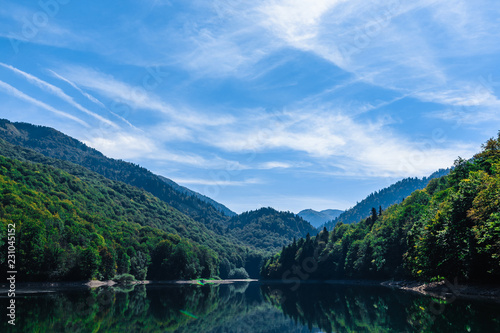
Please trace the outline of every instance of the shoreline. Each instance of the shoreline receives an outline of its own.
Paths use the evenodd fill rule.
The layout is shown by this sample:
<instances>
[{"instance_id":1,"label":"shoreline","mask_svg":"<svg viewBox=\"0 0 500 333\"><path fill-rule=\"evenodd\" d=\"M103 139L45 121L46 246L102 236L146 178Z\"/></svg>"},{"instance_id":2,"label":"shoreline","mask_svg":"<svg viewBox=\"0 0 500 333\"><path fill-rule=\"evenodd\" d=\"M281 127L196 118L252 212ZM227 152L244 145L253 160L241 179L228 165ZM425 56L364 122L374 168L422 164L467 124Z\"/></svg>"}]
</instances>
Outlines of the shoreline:
<instances>
[{"instance_id":1,"label":"shoreline","mask_svg":"<svg viewBox=\"0 0 500 333\"><path fill-rule=\"evenodd\" d=\"M301 281L301 283L316 283L335 284L349 286L378 286L410 292L446 300L452 298L459 298L485 300L500 302L500 284L479 284L475 283L465 284L459 284L456 282L445 281L428 283L412 280L335 280L312 281ZM93 289L103 287L121 286L126 284L120 284L111 280L106 281L93 280L89 281L65 282L24 282L18 283L16 292L20 294L43 292L53 292L58 289ZM152 281L150 280L134 281L127 285L150 285L154 286L165 285L227 285L237 283L242 283L259 282L265 284L282 284L288 282L281 280L235 279L220 280L212 279L198 279L192 280ZM8 292L8 285L3 282L0 286L0 295Z\"/></svg>"},{"instance_id":2,"label":"shoreline","mask_svg":"<svg viewBox=\"0 0 500 333\"><path fill-rule=\"evenodd\" d=\"M229 284L247 282L256 282L261 281L256 279L229 279L225 280L207 279L199 279L195 280L167 280L163 281L141 280L133 281L127 284L121 284L111 280L104 281L96 280L67 282L69 281L51 282L22 282L16 283L16 293L21 294L43 292L52 292L56 289L91 289L103 287L134 285L214 285ZM9 291L9 285L5 283L0 283L0 296Z\"/></svg>"}]
</instances>

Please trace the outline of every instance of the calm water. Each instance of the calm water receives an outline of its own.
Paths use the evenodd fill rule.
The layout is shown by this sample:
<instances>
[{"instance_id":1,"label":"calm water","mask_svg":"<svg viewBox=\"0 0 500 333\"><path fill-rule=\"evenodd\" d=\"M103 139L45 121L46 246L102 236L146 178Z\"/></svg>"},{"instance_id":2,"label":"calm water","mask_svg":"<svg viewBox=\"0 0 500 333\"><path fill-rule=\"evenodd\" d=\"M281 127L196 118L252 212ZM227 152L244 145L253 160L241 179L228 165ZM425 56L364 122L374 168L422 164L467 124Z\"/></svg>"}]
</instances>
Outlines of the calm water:
<instances>
[{"instance_id":1,"label":"calm water","mask_svg":"<svg viewBox=\"0 0 500 333\"><path fill-rule=\"evenodd\" d=\"M447 302L381 287L354 286L325 284L303 284L295 291L290 290L290 284L263 284L255 282L216 286L212 285L173 285L137 286L126 288L75 289L35 291L19 294L16 300L16 328L6 324L6 308L8 300L3 292L0 304L3 310L0 332L201 332L205 333L216 332L236 333L241 332L470 332L500 332L500 304L487 302L452 299Z\"/></svg>"}]
</instances>

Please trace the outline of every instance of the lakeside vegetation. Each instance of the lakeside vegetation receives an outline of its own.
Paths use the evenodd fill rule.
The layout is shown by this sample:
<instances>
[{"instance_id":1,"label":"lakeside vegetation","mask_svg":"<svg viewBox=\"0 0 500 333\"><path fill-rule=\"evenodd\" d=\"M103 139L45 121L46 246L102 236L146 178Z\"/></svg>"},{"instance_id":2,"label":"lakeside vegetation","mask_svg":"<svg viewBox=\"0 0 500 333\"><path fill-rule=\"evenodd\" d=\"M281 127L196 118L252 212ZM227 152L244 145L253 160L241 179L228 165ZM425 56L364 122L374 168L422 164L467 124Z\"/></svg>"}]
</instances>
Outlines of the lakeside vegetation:
<instances>
[{"instance_id":1,"label":"lakeside vegetation","mask_svg":"<svg viewBox=\"0 0 500 333\"><path fill-rule=\"evenodd\" d=\"M453 279L457 278L462 281L497 281L500 276L500 132L497 138L491 139L483 146L483 150L470 160L457 159L450 175L431 180L425 189L416 191L401 203L391 206L384 211L372 208L371 216L355 224L338 223L332 231L325 229L315 237L307 236L291 243L267 261L262 270L262 276L267 279L281 279L285 276L293 277L294 268L307 269L306 279L366 278L378 279L397 278L408 278L428 280Z\"/></svg>"}]
</instances>

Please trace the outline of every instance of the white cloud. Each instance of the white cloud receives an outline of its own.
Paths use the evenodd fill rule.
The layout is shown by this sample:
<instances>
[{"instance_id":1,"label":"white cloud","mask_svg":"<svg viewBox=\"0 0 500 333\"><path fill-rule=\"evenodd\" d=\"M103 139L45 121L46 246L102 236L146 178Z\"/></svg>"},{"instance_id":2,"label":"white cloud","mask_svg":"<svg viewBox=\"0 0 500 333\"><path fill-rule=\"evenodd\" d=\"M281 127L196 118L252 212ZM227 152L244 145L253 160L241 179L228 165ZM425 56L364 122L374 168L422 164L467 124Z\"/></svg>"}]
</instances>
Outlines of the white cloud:
<instances>
[{"instance_id":1,"label":"white cloud","mask_svg":"<svg viewBox=\"0 0 500 333\"><path fill-rule=\"evenodd\" d=\"M197 185L218 186L224 187L227 186L241 186L257 184L261 184L264 182L257 178L251 178L243 180L229 180L207 179L201 179L177 178L172 179L178 184L187 185L193 185L193 184Z\"/></svg>"},{"instance_id":2,"label":"white cloud","mask_svg":"<svg viewBox=\"0 0 500 333\"><path fill-rule=\"evenodd\" d=\"M85 144L98 150L107 156L115 158L126 159L132 159L145 156L146 155L154 153L157 149L156 144L148 138L125 133L116 132L108 137L104 136L105 132L100 136L89 137L84 140Z\"/></svg>"},{"instance_id":3,"label":"white cloud","mask_svg":"<svg viewBox=\"0 0 500 333\"><path fill-rule=\"evenodd\" d=\"M87 45L91 45L95 39L89 37L82 31L75 32L63 25L60 19L67 3L58 5L56 10L49 9L50 16L39 4L44 2L39 2L24 6L15 1L3 1L0 10L0 37L8 38L16 53L22 50L25 43L45 45L73 49Z\"/></svg>"},{"instance_id":4,"label":"white cloud","mask_svg":"<svg viewBox=\"0 0 500 333\"><path fill-rule=\"evenodd\" d=\"M284 162L276 161L269 161L271 162L267 162L259 164L258 169L264 170L275 169L285 169L293 167L293 164Z\"/></svg>"},{"instance_id":5,"label":"white cloud","mask_svg":"<svg viewBox=\"0 0 500 333\"><path fill-rule=\"evenodd\" d=\"M108 131L104 132L96 130L92 132L87 132L87 137L83 139L84 143L100 151L107 156L122 159L146 159L164 162L172 162L181 164L185 164L197 166L210 165L209 161L198 155L185 153L182 154L169 151L159 146L157 138L148 136L144 133L139 133L121 132L117 131L111 132Z\"/></svg>"},{"instance_id":6,"label":"white cloud","mask_svg":"<svg viewBox=\"0 0 500 333\"><path fill-rule=\"evenodd\" d=\"M25 94L12 86L0 80L0 89L1 89L8 94L25 101L36 106L51 112L65 118L70 119L77 122L86 127L91 127L86 122L74 116L59 110L45 103Z\"/></svg>"},{"instance_id":7,"label":"white cloud","mask_svg":"<svg viewBox=\"0 0 500 333\"><path fill-rule=\"evenodd\" d=\"M500 101L494 94L483 87L478 85L475 89L467 86L452 90L430 91L423 91L415 93L414 96L426 101L430 101L442 104L454 106L463 106L467 107L474 106L486 106L497 107L500 105Z\"/></svg>"},{"instance_id":8,"label":"white cloud","mask_svg":"<svg viewBox=\"0 0 500 333\"><path fill-rule=\"evenodd\" d=\"M282 1L272 1L263 5L260 9L268 19L263 24L267 26L281 37L291 43L298 45L306 41L317 37L319 24L321 19L324 14L339 4L347 0L320 0L312 2L308 2L297 0L284 0Z\"/></svg>"},{"instance_id":9,"label":"white cloud","mask_svg":"<svg viewBox=\"0 0 500 333\"><path fill-rule=\"evenodd\" d=\"M249 122L241 121L246 126L241 128L226 128L215 135L206 134L205 144L232 152L253 151L257 152L282 151L302 152L310 156L314 162L340 169L339 173L346 175L395 177L424 176L437 169L450 166L458 155L469 156L473 153L475 147L466 145L432 141L413 142L392 132L385 122L361 123L339 110L331 109L317 110L307 109L299 109L293 112L283 113L277 122L273 123L268 119L248 126ZM266 167L280 166L270 164Z\"/></svg>"},{"instance_id":10,"label":"white cloud","mask_svg":"<svg viewBox=\"0 0 500 333\"><path fill-rule=\"evenodd\" d=\"M182 151L178 151L164 147L165 142L173 138L162 136L158 136L161 126L149 129L133 131L119 131L101 130L97 128L85 132L82 141L89 146L98 150L107 156L114 158L121 159L149 161L156 165L166 164L171 166L176 164L193 166L202 169L237 170L246 170L250 168L238 162L225 159L217 156L209 158L193 153Z\"/></svg>"}]
</instances>

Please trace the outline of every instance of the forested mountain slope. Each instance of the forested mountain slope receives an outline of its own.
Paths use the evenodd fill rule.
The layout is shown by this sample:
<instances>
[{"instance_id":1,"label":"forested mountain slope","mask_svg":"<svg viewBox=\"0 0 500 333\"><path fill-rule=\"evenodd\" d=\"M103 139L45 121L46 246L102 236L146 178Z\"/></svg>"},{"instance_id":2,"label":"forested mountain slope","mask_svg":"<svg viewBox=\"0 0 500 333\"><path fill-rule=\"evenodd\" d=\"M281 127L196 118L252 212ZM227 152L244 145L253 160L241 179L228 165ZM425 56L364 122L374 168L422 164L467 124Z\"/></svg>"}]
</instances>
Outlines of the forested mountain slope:
<instances>
[{"instance_id":1,"label":"forested mountain slope","mask_svg":"<svg viewBox=\"0 0 500 333\"><path fill-rule=\"evenodd\" d=\"M15 231L15 238L17 279L21 281L54 280L81 280L95 278L110 279L118 273L131 273L137 278L143 279L147 276L151 278L165 279L207 277L218 275L218 257L208 246L223 252L224 244L218 244L205 227L179 213L148 193L125 184L97 178L93 179L84 174L80 178L53 167L10 159L0 156L0 235L0 263L6 264L7 245L7 230ZM177 235L188 235L187 228L191 230L189 234L190 240ZM164 261L169 263L170 267L165 267ZM2 270L3 275L8 270Z\"/></svg>"},{"instance_id":2,"label":"forested mountain slope","mask_svg":"<svg viewBox=\"0 0 500 333\"><path fill-rule=\"evenodd\" d=\"M373 207L385 209L391 205L402 201L412 193L417 190L422 189L433 179L443 176L449 173L450 169L442 169L427 177L421 178L406 178L388 187L371 194L351 208L347 210L331 221L324 224L320 228L326 227L328 230L332 230L337 223L341 222L345 224L354 223L369 216Z\"/></svg>"},{"instance_id":3,"label":"forested mountain slope","mask_svg":"<svg viewBox=\"0 0 500 333\"><path fill-rule=\"evenodd\" d=\"M2 157L3 167L0 171L2 179L0 215L2 219L2 234L5 235L7 223L17 222L17 234L23 237L30 233L24 228L37 229L36 238L22 238L18 240L27 248L26 253L31 253L32 248L38 248L42 254L35 257L38 265L43 265L46 257L45 252L59 249L58 254L63 258L69 255L76 256L74 246L80 246L80 251L87 251L90 247L96 251L101 246L109 249L116 264L124 250L131 261L137 252L141 252L140 259L146 262L152 259L152 252L162 239L174 240L199 248L203 245L207 256L213 259L214 268L210 269L210 275L217 275L219 262L223 259L230 263L232 268L244 266L248 255L261 257L230 236L218 235L199 222L193 220L144 190L119 182L110 180L81 166L69 162L47 157L29 149L13 145L0 139L0 154L9 158ZM88 269L83 272L62 272L44 276L42 271L28 274L27 279L42 279L46 278L63 279L82 278L90 274ZM173 270L174 274L162 278L182 277L183 264L179 263L177 269ZM103 238L105 243L97 245L85 239L89 237ZM65 233L72 229L80 238L77 243ZM98 269L96 273L106 277L110 275ZM97 255L96 261L102 260L102 255ZM72 225L69 229L64 227L68 223ZM87 236L89 229L94 236ZM32 272L28 267L24 272ZM55 270L60 271L57 263ZM149 276L157 279L161 276ZM61 263L65 267L70 264ZM139 274L133 270L134 276ZM192 277L198 274L188 274Z\"/></svg>"},{"instance_id":4,"label":"forested mountain slope","mask_svg":"<svg viewBox=\"0 0 500 333\"><path fill-rule=\"evenodd\" d=\"M131 163L106 157L98 151L85 145L81 142L51 128L24 123L13 123L4 119L0 119L0 138L14 144L33 149L46 156L68 161L85 167L104 176L109 179L120 181L144 189L183 213L204 224L211 229L220 233L223 226L229 218L217 208L195 196L177 190L159 177L146 169Z\"/></svg>"},{"instance_id":5,"label":"forested mountain slope","mask_svg":"<svg viewBox=\"0 0 500 333\"><path fill-rule=\"evenodd\" d=\"M482 151L469 160L458 159L450 175L431 180L425 189L415 191L401 203L392 205L380 214L374 209L371 216L355 224L338 223L332 231L323 230L317 237L308 237L288 245L268 261L262 271L262 276L269 279L294 278L291 267L301 267L308 270L300 278L315 279L352 278L408 278L428 280L441 278L490 282L500 279L500 132L498 138L489 140L483 147Z\"/></svg>"}]
</instances>

